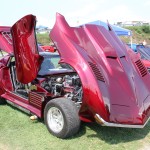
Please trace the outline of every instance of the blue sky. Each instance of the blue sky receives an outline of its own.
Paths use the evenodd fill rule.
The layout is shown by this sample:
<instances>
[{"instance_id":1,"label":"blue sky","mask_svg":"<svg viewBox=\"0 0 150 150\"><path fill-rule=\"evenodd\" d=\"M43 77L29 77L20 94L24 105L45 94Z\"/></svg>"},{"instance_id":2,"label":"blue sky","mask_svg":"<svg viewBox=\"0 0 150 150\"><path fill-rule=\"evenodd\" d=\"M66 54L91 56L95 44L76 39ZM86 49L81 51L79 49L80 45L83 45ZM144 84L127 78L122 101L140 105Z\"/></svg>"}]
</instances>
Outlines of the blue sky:
<instances>
[{"instance_id":1,"label":"blue sky","mask_svg":"<svg viewBox=\"0 0 150 150\"><path fill-rule=\"evenodd\" d=\"M38 21L37 24L40 25L45 25L51 27L54 25L56 12L58 12L65 16L66 19L71 26L72 26L92 21L97 20L107 21L107 19L110 23L114 23L118 21L126 21L137 20L150 21L150 0L141 0L143 1L135 0L112 0L114 1L106 0L23 0L25 1L17 0L3 0L1 3L0 24L1 25L12 25L19 19L24 16L28 14L32 14L36 16Z\"/></svg>"}]
</instances>

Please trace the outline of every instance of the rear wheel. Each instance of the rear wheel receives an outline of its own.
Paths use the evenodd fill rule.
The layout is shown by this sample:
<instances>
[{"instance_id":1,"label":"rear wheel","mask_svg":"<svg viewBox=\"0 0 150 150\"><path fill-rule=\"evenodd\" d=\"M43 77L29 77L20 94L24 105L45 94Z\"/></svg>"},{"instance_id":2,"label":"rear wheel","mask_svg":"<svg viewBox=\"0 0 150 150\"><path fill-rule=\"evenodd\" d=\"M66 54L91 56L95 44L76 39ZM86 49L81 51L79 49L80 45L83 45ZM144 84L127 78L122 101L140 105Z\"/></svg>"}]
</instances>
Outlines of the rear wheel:
<instances>
[{"instance_id":1,"label":"rear wheel","mask_svg":"<svg viewBox=\"0 0 150 150\"><path fill-rule=\"evenodd\" d=\"M51 133L55 136L61 138L66 138L71 136L78 132L78 131L80 127L80 119L79 119L77 106L70 100L63 98L56 98L47 103L47 104L44 111L44 117L45 123L50 133Z\"/></svg>"},{"instance_id":2,"label":"rear wheel","mask_svg":"<svg viewBox=\"0 0 150 150\"><path fill-rule=\"evenodd\" d=\"M0 105L6 104L6 100L4 98L0 97Z\"/></svg>"}]
</instances>

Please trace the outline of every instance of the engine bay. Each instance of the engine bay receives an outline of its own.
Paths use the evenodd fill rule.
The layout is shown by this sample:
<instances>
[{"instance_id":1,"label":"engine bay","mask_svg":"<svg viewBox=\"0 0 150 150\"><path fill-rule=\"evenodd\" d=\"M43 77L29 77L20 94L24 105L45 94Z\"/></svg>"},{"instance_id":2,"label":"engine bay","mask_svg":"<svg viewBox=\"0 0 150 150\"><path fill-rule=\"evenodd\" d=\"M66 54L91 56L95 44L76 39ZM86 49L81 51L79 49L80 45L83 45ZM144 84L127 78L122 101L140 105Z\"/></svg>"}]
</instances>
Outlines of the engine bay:
<instances>
[{"instance_id":1,"label":"engine bay","mask_svg":"<svg viewBox=\"0 0 150 150\"><path fill-rule=\"evenodd\" d=\"M81 103L82 101L82 87L80 79L78 75L76 74L71 74L69 75L53 76L47 77L42 81L41 86L42 87L47 91L53 95L53 97L58 97L63 96L75 102L76 103Z\"/></svg>"}]
</instances>

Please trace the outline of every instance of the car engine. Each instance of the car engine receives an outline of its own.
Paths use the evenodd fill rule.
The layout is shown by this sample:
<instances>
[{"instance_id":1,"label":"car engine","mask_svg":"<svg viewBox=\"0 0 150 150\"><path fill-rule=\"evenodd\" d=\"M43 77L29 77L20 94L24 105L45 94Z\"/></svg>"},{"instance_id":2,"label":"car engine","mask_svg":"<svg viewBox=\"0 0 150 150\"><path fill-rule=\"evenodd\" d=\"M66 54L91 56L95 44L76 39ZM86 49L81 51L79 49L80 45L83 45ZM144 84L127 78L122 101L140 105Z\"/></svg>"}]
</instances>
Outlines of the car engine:
<instances>
[{"instance_id":1,"label":"car engine","mask_svg":"<svg viewBox=\"0 0 150 150\"><path fill-rule=\"evenodd\" d=\"M47 91L53 95L53 97L56 97L63 96L79 104L82 103L82 87L80 79L78 75L76 74L71 75L73 74L69 75L59 76L53 76L45 78L45 79L41 84L42 87Z\"/></svg>"}]
</instances>

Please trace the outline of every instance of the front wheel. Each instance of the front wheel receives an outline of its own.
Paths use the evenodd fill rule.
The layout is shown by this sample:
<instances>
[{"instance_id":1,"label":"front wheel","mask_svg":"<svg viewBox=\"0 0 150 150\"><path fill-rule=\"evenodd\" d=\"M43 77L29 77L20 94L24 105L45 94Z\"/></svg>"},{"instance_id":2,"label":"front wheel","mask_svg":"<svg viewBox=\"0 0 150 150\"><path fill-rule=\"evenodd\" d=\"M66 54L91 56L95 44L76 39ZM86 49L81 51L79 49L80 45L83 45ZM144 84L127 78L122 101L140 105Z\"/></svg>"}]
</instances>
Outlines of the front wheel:
<instances>
[{"instance_id":1,"label":"front wheel","mask_svg":"<svg viewBox=\"0 0 150 150\"><path fill-rule=\"evenodd\" d=\"M59 138L66 138L71 136L78 132L78 131L80 127L80 119L79 119L77 106L70 100L65 98L56 98L47 103L47 104L44 111L44 117L45 123L50 133L51 133L55 136Z\"/></svg>"}]
</instances>

